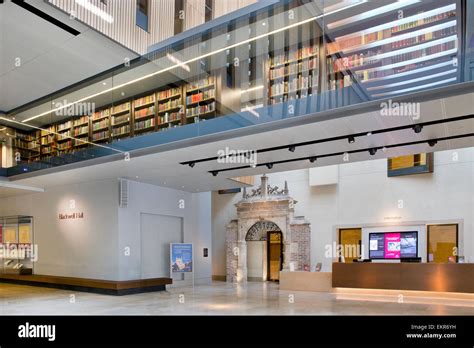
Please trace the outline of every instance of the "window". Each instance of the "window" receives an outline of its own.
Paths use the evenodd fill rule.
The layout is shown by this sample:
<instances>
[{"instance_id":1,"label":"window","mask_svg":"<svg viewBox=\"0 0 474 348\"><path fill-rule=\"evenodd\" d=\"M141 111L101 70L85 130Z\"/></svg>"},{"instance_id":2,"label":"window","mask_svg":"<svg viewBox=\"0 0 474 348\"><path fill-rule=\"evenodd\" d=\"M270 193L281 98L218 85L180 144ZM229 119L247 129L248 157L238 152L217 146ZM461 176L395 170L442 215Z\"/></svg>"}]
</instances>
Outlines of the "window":
<instances>
[{"instance_id":1,"label":"window","mask_svg":"<svg viewBox=\"0 0 474 348\"><path fill-rule=\"evenodd\" d=\"M149 1L147 0L137 0L136 19L136 25L143 29L143 30L148 31L148 19Z\"/></svg>"},{"instance_id":2,"label":"window","mask_svg":"<svg viewBox=\"0 0 474 348\"><path fill-rule=\"evenodd\" d=\"M442 225L429 225L428 228L427 238L428 248L428 262L439 263L453 263L457 262L458 250L458 224L444 224Z\"/></svg>"},{"instance_id":3,"label":"window","mask_svg":"<svg viewBox=\"0 0 474 348\"><path fill-rule=\"evenodd\" d=\"M184 9L184 0L175 0L175 12L174 31L174 35L178 34L182 32L184 27L184 14L185 16Z\"/></svg>"},{"instance_id":4,"label":"window","mask_svg":"<svg viewBox=\"0 0 474 348\"><path fill-rule=\"evenodd\" d=\"M213 19L213 0L206 0L205 3L205 22L207 22Z\"/></svg>"}]
</instances>

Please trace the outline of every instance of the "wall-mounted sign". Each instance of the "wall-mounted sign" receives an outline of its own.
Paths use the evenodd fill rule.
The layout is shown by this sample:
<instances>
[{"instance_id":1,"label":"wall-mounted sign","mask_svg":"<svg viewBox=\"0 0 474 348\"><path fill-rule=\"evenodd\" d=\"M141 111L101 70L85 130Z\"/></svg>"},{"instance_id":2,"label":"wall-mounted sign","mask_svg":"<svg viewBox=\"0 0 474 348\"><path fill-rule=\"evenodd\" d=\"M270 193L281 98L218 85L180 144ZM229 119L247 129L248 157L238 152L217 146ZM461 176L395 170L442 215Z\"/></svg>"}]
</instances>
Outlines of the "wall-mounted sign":
<instances>
[{"instance_id":1,"label":"wall-mounted sign","mask_svg":"<svg viewBox=\"0 0 474 348\"><path fill-rule=\"evenodd\" d=\"M68 220L79 219L83 219L84 217L84 212L77 212L73 213L59 213L58 217L60 221L61 220Z\"/></svg>"},{"instance_id":2,"label":"wall-mounted sign","mask_svg":"<svg viewBox=\"0 0 474 348\"><path fill-rule=\"evenodd\" d=\"M177 273L184 273L193 272L193 253L192 244L180 243L170 243L170 254L171 268L172 272Z\"/></svg>"}]
</instances>

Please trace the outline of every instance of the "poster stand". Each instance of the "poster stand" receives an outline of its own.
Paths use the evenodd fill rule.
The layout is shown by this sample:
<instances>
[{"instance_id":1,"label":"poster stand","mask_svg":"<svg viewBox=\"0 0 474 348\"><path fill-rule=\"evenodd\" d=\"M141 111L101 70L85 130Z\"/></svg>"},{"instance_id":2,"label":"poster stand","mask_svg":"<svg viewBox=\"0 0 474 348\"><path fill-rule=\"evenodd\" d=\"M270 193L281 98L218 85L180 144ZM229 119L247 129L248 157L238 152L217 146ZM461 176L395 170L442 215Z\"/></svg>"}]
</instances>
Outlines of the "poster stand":
<instances>
[{"instance_id":1,"label":"poster stand","mask_svg":"<svg viewBox=\"0 0 474 348\"><path fill-rule=\"evenodd\" d=\"M170 278L173 280L174 273L180 273L184 274L188 273L192 273L192 286L194 291L195 280L194 277L194 262L193 243L170 243ZM184 275L184 281L186 281L186 277Z\"/></svg>"}]
</instances>

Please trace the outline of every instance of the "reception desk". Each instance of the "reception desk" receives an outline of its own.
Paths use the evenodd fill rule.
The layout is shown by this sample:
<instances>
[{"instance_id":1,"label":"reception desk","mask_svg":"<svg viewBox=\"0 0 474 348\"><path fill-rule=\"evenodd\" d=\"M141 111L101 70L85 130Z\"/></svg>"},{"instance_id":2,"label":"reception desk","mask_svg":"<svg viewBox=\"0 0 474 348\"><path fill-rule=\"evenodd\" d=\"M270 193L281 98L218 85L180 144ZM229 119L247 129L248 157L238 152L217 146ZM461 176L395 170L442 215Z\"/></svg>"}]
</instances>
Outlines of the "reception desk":
<instances>
[{"instance_id":1,"label":"reception desk","mask_svg":"<svg viewBox=\"0 0 474 348\"><path fill-rule=\"evenodd\" d=\"M332 284L333 288L354 288L377 289L411 290L422 291L448 292L474 293L474 264L446 264L424 263L333 263Z\"/></svg>"}]
</instances>

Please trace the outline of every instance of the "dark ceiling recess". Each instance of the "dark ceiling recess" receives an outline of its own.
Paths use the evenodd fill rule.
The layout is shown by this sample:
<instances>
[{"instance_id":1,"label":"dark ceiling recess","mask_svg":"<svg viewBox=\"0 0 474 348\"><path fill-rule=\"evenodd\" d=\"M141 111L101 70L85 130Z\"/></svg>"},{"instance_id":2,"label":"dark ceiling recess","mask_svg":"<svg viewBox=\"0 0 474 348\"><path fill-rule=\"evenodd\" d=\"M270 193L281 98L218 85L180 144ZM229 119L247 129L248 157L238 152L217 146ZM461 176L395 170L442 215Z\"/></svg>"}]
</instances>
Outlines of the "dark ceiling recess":
<instances>
[{"instance_id":1,"label":"dark ceiling recess","mask_svg":"<svg viewBox=\"0 0 474 348\"><path fill-rule=\"evenodd\" d=\"M73 28L67 25L53 17L31 5L27 3L23 0L12 0L12 4L13 3L32 13L37 16L38 16L52 24L73 35L77 37L80 33L80 32Z\"/></svg>"}]
</instances>

